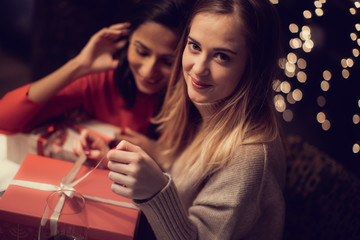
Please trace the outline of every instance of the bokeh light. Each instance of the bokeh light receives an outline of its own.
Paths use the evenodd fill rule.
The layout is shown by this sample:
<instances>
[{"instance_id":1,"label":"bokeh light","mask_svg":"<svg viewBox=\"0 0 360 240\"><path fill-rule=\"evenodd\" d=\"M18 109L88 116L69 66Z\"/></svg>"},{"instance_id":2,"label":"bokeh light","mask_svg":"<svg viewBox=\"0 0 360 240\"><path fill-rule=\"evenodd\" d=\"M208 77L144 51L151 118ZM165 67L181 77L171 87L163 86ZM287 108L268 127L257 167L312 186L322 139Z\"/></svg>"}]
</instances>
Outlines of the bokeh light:
<instances>
[{"instance_id":1,"label":"bokeh light","mask_svg":"<svg viewBox=\"0 0 360 240\"><path fill-rule=\"evenodd\" d=\"M360 134L356 134L360 126L360 90L359 86L360 74L359 70L360 42L360 0L339 0L336 4L332 1L320 0L312 0L311 5L300 2L293 2L291 17L286 18L287 22L283 22L286 38L284 42L286 49L284 57L279 60L279 66L283 73L283 77L274 82L273 88L276 93L274 100L276 109L281 115L287 129L301 135L308 134L308 139L315 144L323 147L332 154L343 159L345 155L349 158L349 154L353 155L360 152ZM276 5L283 11L284 16L288 16L290 4L283 1ZM348 160L354 165L354 161L358 162L358 171L360 176L360 153L358 160ZM303 125L306 131L296 130L297 125L301 130ZM354 109L354 94L356 98L356 109ZM339 143L339 137L344 140ZM342 150L342 154L337 153Z\"/></svg>"}]
</instances>

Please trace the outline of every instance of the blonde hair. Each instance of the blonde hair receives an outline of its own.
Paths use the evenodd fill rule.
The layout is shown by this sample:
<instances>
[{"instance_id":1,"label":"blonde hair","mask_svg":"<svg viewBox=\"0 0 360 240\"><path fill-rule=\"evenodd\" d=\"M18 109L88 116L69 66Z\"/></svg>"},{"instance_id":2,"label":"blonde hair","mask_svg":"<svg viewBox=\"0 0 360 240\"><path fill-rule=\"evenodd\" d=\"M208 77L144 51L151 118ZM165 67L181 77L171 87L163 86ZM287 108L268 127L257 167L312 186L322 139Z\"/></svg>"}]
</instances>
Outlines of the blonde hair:
<instances>
[{"instance_id":1,"label":"blonde hair","mask_svg":"<svg viewBox=\"0 0 360 240\"><path fill-rule=\"evenodd\" d=\"M275 76L278 54L278 38L273 36L266 36L270 29L271 34L279 34L279 29L277 16L268 0L203 0L196 3L187 28L183 35L179 45L177 55L162 109L156 118L154 118L154 122L160 124L159 129L161 135L159 142L164 149L162 156L159 161L166 168L171 166L175 160L182 161L182 178L195 177L201 179L223 167L234 155L241 144L261 143L271 141L278 137L278 125L272 97L272 81ZM219 103L214 114L204 125L199 113L187 95L186 83L183 77L181 59L193 17L199 12L210 12L222 14L238 14L244 21L246 28L246 36L249 53L246 69L239 84L233 94Z\"/></svg>"}]
</instances>

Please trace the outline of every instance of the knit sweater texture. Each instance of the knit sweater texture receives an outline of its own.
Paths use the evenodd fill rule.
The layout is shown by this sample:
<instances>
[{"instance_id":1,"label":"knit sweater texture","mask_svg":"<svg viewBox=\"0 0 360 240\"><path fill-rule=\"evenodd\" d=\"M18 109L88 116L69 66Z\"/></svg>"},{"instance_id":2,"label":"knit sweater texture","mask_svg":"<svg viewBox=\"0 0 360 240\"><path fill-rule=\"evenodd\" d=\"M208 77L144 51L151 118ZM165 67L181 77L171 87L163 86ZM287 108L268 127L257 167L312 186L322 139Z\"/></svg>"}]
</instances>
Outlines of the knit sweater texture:
<instances>
[{"instance_id":1,"label":"knit sweater texture","mask_svg":"<svg viewBox=\"0 0 360 240\"><path fill-rule=\"evenodd\" d=\"M217 239L221 240L234 239L264 239L269 240L282 238L284 222L285 206L282 192L285 182L285 157L281 141L277 139L269 143L241 145L234 156L224 168L198 182L190 179L185 183L176 183L177 175L182 167L181 162L175 161L169 172L169 181L165 188L148 201L142 202L134 201L137 206L144 212L155 234L158 239L203 239L210 240ZM208 106L197 106L204 120L214 110Z\"/></svg>"},{"instance_id":2,"label":"knit sweater texture","mask_svg":"<svg viewBox=\"0 0 360 240\"><path fill-rule=\"evenodd\" d=\"M7 93L0 101L0 131L2 133L8 134L28 131L41 124L74 109L82 107L89 116L97 120L101 121L123 128L128 127L141 133L146 134L149 126L150 119L154 114L160 102L160 95L148 95L138 91L136 97L136 103L133 107L128 108L123 98L120 94L114 83L114 70L89 75L76 80L60 91L46 103L39 103L30 100L27 96L31 83Z\"/></svg>"}]
</instances>

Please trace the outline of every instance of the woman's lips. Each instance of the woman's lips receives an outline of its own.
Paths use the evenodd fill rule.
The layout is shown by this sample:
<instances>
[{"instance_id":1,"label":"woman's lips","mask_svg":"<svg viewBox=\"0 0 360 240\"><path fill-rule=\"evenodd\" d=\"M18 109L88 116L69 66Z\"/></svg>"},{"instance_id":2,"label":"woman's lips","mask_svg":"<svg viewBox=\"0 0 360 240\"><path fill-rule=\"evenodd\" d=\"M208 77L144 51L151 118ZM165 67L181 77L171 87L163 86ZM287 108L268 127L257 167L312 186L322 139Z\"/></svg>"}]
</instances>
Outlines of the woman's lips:
<instances>
[{"instance_id":1,"label":"woman's lips","mask_svg":"<svg viewBox=\"0 0 360 240\"><path fill-rule=\"evenodd\" d=\"M141 77L140 76L140 80L139 78L140 82L141 82L145 85L152 86L157 84L159 82L157 81L152 81L152 80Z\"/></svg>"},{"instance_id":2,"label":"woman's lips","mask_svg":"<svg viewBox=\"0 0 360 240\"><path fill-rule=\"evenodd\" d=\"M203 83L199 81L198 81L195 79L191 77L190 77L192 85L196 88L199 89L205 89L211 87L211 85Z\"/></svg>"}]
</instances>

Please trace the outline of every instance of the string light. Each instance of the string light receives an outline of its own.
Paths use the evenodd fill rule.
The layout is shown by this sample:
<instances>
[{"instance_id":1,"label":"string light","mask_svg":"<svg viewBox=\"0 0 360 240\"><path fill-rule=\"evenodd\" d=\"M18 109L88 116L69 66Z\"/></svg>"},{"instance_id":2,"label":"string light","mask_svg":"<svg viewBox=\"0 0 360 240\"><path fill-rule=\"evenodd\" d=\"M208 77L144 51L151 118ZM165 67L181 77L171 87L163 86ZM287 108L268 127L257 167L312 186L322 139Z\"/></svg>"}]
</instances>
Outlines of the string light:
<instances>
[{"instance_id":1,"label":"string light","mask_svg":"<svg viewBox=\"0 0 360 240\"><path fill-rule=\"evenodd\" d=\"M352 41L356 41L357 39L357 34L353 32L353 33L350 34L350 37Z\"/></svg>"},{"instance_id":2,"label":"string light","mask_svg":"<svg viewBox=\"0 0 360 240\"><path fill-rule=\"evenodd\" d=\"M324 107L326 104L326 98L323 96L321 95L317 97L317 103L319 107Z\"/></svg>"},{"instance_id":3,"label":"string light","mask_svg":"<svg viewBox=\"0 0 360 240\"><path fill-rule=\"evenodd\" d=\"M324 15L324 11L321 9L316 9L315 12L316 15L320 17Z\"/></svg>"},{"instance_id":4,"label":"string light","mask_svg":"<svg viewBox=\"0 0 360 240\"><path fill-rule=\"evenodd\" d=\"M291 91L290 93L288 93L286 98L288 103L293 104L297 103L296 102L296 101L293 97L293 95Z\"/></svg>"},{"instance_id":5,"label":"string light","mask_svg":"<svg viewBox=\"0 0 360 240\"><path fill-rule=\"evenodd\" d=\"M307 76L305 72L301 71L300 70L297 74L297 78L300 83L305 83L307 79Z\"/></svg>"},{"instance_id":6,"label":"string light","mask_svg":"<svg viewBox=\"0 0 360 240\"><path fill-rule=\"evenodd\" d=\"M290 109L286 109L283 113L283 115L282 115L284 120L287 122L291 122L293 119L293 113Z\"/></svg>"},{"instance_id":7,"label":"string light","mask_svg":"<svg viewBox=\"0 0 360 240\"><path fill-rule=\"evenodd\" d=\"M277 81L276 79L273 83L273 90L276 92L280 92L281 91L280 88L281 81L277 79Z\"/></svg>"},{"instance_id":8,"label":"string light","mask_svg":"<svg viewBox=\"0 0 360 240\"><path fill-rule=\"evenodd\" d=\"M306 10L303 12L303 16L307 19L310 19L312 17L312 13L308 10Z\"/></svg>"},{"instance_id":9,"label":"string light","mask_svg":"<svg viewBox=\"0 0 360 240\"><path fill-rule=\"evenodd\" d=\"M283 81L280 85L280 90L284 93L286 94L290 92L291 90L291 86L289 82L285 81Z\"/></svg>"},{"instance_id":10,"label":"string light","mask_svg":"<svg viewBox=\"0 0 360 240\"><path fill-rule=\"evenodd\" d=\"M317 121L320 123L324 123L326 119L326 117L325 113L321 112L320 111L317 115Z\"/></svg>"},{"instance_id":11,"label":"string light","mask_svg":"<svg viewBox=\"0 0 360 240\"><path fill-rule=\"evenodd\" d=\"M326 70L323 72L323 76L324 80L329 81L331 79L332 75L330 71Z\"/></svg>"},{"instance_id":12,"label":"string light","mask_svg":"<svg viewBox=\"0 0 360 240\"><path fill-rule=\"evenodd\" d=\"M274 100L275 108L281 115L284 121L289 123L296 120L297 115L302 113L292 110L298 102L305 101L308 103L315 100L314 104L318 108L315 113L318 126L320 131L327 132L334 134L340 128L338 118L342 117L341 114L344 114L343 118L350 116L344 116L349 112L330 114L329 108L333 107L334 101L334 94L338 91L348 91L350 95L354 90L351 85L356 81L355 77L358 72L357 66L360 53L360 23L357 19L354 23L348 22L343 24L350 24L352 26L343 37L348 40L348 43L344 43L338 48L332 48L339 50L349 46L349 52L345 51L331 55L327 55L328 59L318 59L315 61L308 61L314 51L315 55L321 51L324 46L324 37L330 38L332 35L322 33L323 28L317 22L319 18L326 17L328 13L334 13L323 7L327 4L327 0L313 0L313 7L301 10L298 14L302 19L301 21L292 19L288 26L288 51L283 58L279 59L279 67L283 71L285 78L274 81L273 88L276 93ZM354 6L348 6L344 9L340 7L338 10L354 19L354 16L359 14L360 1L352 1ZM360 97L356 101L358 107L356 112L351 113L350 117L354 126L360 127ZM349 152L350 147L352 153L360 154L360 139L358 139L348 144L347 148ZM318 91L318 96L315 96L314 100L310 100L311 95L305 93ZM338 61L338 65L327 66L328 61ZM322 68L319 73L314 72L320 65ZM344 20L339 18L339 22ZM342 29L347 29L344 25ZM341 30L336 32L343 33ZM333 31L337 30L333 27ZM341 85L343 87L336 88ZM360 138L360 135L355 137Z\"/></svg>"},{"instance_id":13,"label":"string light","mask_svg":"<svg viewBox=\"0 0 360 240\"><path fill-rule=\"evenodd\" d=\"M307 63L305 59L301 58L299 58L297 63L299 68L301 69L305 69L307 67Z\"/></svg>"},{"instance_id":14,"label":"string light","mask_svg":"<svg viewBox=\"0 0 360 240\"><path fill-rule=\"evenodd\" d=\"M286 109L286 105L284 97L280 94L277 94L274 98L275 107L278 112L284 112Z\"/></svg>"},{"instance_id":15,"label":"string light","mask_svg":"<svg viewBox=\"0 0 360 240\"><path fill-rule=\"evenodd\" d=\"M350 73L347 69L343 69L342 71L342 75L344 79L348 79L350 77Z\"/></svg>"},{"instance_id":16,"label":"string light","mask_svg":"<svg viewBox=\"0 0 360 240\"><path fill-rule=\"evenodd\" d=\"M298 26L295 24L293 23L289 25L289 28L290 32L295 33L297 33L299 30Z\"/></svg>"},{"instance_id":17,"label":"string light","mask_svg":"<svg viewBox=\"0 0 360 240\"><path fill-rule=\"evenodd\" d=\"M360 54L358 49L354 48L352 51L354 57L358 57L359 55Z\"/></svg>"},{"instance_id":18,"label":"string light","mask_svg":"<svg viewBox=\"0 0 360 240\"><path fill-rule=\"evenodd\" d=\"M354 8L350 8L349 10L352 15L355 15L356 13L356 9Z\"/></svg>"},{"instance_id":19,"label":"string light","mask_svg":"<svg viewBox=\"0 0 360 240\"><path fill-rule=\"evenodd\" d=\"M296 89L292 92L292 96L295 101L297 101L297 102L302 100L303 94L301 90L300 89Z\"/></svg>"},{"instance_id":20,"label":"string light","mask_svg":"<svg viewBox=\"0 0 360 240\"><path fill-rule=\"evenodd\" d=\"M360 24L358 23L356 24L355 25L355 29L358 31L360 31Z\"/></svg>"},{"instance_id":21,"label":"string light","mask_svg":"<svg viewBox=\"0 0 360 240\"><path fill-rule=\"evenodd\" d=\"M354 153L359 153L360 151L360 145L357 143L356 142L353 146L353 150L352 148L353 152Z\"/></svg>"},{"instance_id":22,"label":"string light","mask_svg":"<svg viewBox=\"0 0 360 240\"><path fill-rule=\"evenodd\" d=\"M355 124L359 124L360 120L360 118L358 114L354 114L353 117L353 123Z\"/></svg>"},{"instance_id":23,"label":"string light","mask_svg":"<svg viewBox=\"0 0 360 240\"><path fill-rule=\"evenodd\" d=\"M320 85L322 90L325 92L329 90L330 86L330 84L326 81L322 81Z\"/></svg>"},{"instance_id":24,"label":"string light","mask_svg":"<svg viewBox=\"0 0 360 240\"><path fill-rule=\"evenodd\" d=\"M321 125L323 130L326 131L328 131L330 129L331 125L330 121L329 120L325 120L324 124L323 122L322 124L323 125Z\"/></svg>"},{"instance_id":25,"label":"string light","mask_svg":"<svg viewBox=\"0 0 360 240\"><path fill-rule=\"evenodd\" d=\"M316 8L321 8L322 7L322 3L319 1L314 1L314 4Z\"/></svg>"}]
</instances>

